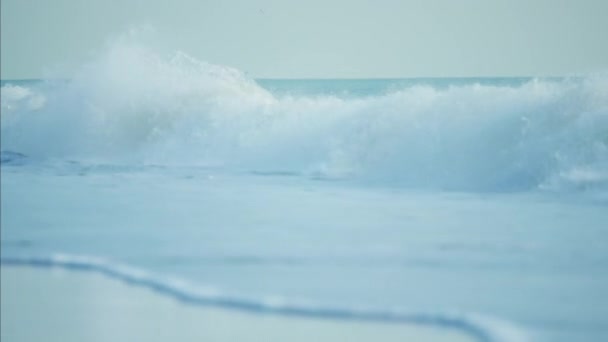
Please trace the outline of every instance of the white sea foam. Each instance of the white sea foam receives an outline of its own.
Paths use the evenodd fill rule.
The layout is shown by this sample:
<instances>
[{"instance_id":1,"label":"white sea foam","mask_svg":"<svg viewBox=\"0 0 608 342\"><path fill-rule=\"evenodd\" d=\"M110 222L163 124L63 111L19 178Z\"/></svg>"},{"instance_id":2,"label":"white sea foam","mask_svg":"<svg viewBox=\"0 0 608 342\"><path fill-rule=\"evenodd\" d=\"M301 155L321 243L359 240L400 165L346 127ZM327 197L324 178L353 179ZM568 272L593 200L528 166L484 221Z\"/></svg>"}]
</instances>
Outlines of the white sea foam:
<instances>
[{"instance_id":1,"label":"white sea foam","mask_svg":"<svg viewBox=\"0 0 608 342\"><path fill-rule=\"evenodd\" d=\"M199 61L182 52L165 56L131 40L120 40L79 72L71 81L50 84L38 89L9 85L2 87L2 148L34 157L71 158L112 162L205 165L217 165L249 171L300 174L324 178L351 178L417 187L462 190L524 190L540 188L550 190L606 188L608 156L608 78L604 75L562 80L535 80L512 86L496 86L473 84L440 88L429 86L413 86L380 95L343 98L332 96L279 96L269 92L235 69Z\"/></svg>"},{"instance_id":2,"label":"white sea foam","mask_svg":"<svg viewBox=\"0 0 608 342\"><path fill-rule=\"evenodd\" d=\"M45 105L46 99L44 96L33 92L28 88L9 84L0 88L0 95L2 112L12 112L20 109L24 109L30 111L34 111L40 109Z\"/></svg>"}]
</instances>

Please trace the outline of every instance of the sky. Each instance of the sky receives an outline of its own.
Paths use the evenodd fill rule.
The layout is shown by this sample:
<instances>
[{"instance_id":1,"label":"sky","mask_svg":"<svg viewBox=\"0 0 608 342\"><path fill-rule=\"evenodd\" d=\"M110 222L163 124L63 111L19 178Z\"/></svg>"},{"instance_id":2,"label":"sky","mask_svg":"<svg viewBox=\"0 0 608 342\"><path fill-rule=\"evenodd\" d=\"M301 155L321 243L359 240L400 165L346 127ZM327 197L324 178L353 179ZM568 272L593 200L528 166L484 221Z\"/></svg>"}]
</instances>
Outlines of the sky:
<instances>
[{"instance_id":1,"label":"sky","mask_svg":"<svg viewBox=\"0 0 608 342\"><path fill-rule=\"evenodd\" d=\"M236 68L255 78L348 78L502 76L561 76L608 70L608 45L605 40L608 29L608 0L308 0L302 1L276 0L1 0L1 55L0 78L5 79L56 77L69 77L78 67L98 54L114 38L134 28L153 28L156 44L164 49L182 50L199 59Z\"/></svg>"}]
</instances>

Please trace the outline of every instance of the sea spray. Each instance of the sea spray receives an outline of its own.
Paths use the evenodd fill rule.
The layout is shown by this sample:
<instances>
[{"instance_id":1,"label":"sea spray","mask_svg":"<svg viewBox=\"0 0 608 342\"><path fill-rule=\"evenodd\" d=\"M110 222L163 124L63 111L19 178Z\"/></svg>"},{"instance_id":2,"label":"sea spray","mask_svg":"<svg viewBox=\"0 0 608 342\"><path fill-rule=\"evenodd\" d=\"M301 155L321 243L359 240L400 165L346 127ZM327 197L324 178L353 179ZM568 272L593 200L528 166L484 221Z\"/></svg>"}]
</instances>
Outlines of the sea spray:
<instances>
[{"instance_id":1,"label":"sea spray","mask_svg":"<svg viewBox=\"0 0 608 342\"><path fill-rule=\"evenodd\" d=\"M386 86L386 91L354 96L273 93L235 69L199 61L183 52L163 55L134 40L119 40L67 81L47 81L25 85L4 84L2 88L2 149L25 154L33 158L71 159L104 163L209 165L260 173L284 173L330 179L346 179L419 188L474 191L565 190L605 189L608 181L608 77L602 75L565 79L533 79L519 83L494 85L476 81L447 86L435 86L430 82L399 87Z\"/></svg>"}]
</instances>

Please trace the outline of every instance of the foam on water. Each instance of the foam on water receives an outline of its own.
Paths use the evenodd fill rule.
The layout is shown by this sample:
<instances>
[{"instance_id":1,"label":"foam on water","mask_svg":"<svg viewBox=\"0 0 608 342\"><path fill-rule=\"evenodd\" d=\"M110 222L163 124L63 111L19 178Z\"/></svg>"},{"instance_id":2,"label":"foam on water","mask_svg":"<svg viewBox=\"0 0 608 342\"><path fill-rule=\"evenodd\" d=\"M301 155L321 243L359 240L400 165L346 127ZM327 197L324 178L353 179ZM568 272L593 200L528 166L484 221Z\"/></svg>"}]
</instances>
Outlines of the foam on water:
<instances>
[{"instance_id":1,"label":"foam on water","mask_svg":"<svg viewBox=\"0 0 608 342\"><path fill-rule=\"evenodd\" d=\"M413 85L367 96L295 95L271 93L235 69L199 61L180 51L166 57L132 40L119 40L96 59L85 66L69 81L44 82L30 86L6 84L2 87L2 149L22 153L35 158L64 158L124 163L211 165L256 172L299 174L325 178L346 178L432 189L502 191L537 189L571 191L606 189L608 185L608 77L603 75L572 79L532 80L514 85L492 85L473 83L444 87Z\"/></svg>"},{"instance_id":2,"label":"foam on water","mask_svg":"<svg viewBox=\"0 0 608 342\"><path fill-rule=\"evenodd\" d=\"M90 271L137 286L144 287L193 305L216 306L259 313L276 314L300 317L307 317L386 322L433 326L458 329L476 338L481 342L523 342L527 340L521 331L509 323L489 316L455 312L441 312L431 313L409 312L397 308L390 310L381 310L341 307L330 307L310 302L299 302L280 297L254 298L225 293L217 289L193 284L178 278L162 277L137 268L94 257L59 254L48 257L1 257L1 265L12 265L36 267L57 267L80 271Z\"/></svg>"}]
</instances>

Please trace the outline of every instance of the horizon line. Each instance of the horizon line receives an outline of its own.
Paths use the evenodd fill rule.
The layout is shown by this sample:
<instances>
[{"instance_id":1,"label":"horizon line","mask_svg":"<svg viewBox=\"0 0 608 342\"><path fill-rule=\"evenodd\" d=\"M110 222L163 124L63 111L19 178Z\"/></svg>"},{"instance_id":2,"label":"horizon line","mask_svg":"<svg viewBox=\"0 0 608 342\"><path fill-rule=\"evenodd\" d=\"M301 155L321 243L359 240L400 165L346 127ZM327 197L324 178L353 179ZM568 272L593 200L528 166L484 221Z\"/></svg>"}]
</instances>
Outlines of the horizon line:
<instances>
[{"instance_id":1,"label":"horizon line","mask_svg":"<svg viewBox=\"0 0 608 342\"><path fill-rule=\"evenodd\" d=\"M585 75L578 74L576 75L558 75L536 76L527 75L511 76L436 76L409 76L401 77L397 76L393 77L312 77L247 77L256 81L335 81L380 80L378 81L384 80L388 81L393 80L419 80L442 79L534 79L569 78L584 77ZM0 78L0 82L6 82L15 81L19 82L36 81L68 81L73 79L68 77L64 78L33 78L28 77L24 78Z\"/></svg>"}]
</instances>

